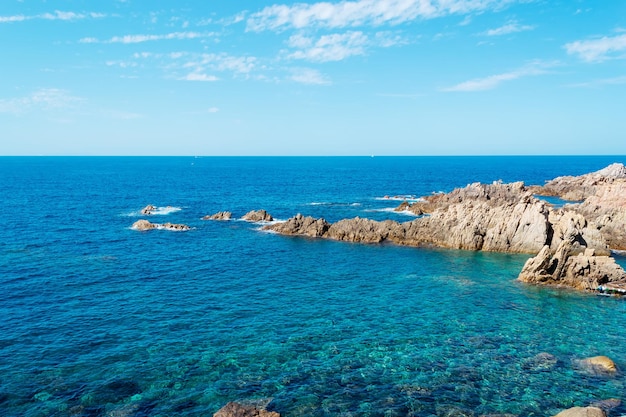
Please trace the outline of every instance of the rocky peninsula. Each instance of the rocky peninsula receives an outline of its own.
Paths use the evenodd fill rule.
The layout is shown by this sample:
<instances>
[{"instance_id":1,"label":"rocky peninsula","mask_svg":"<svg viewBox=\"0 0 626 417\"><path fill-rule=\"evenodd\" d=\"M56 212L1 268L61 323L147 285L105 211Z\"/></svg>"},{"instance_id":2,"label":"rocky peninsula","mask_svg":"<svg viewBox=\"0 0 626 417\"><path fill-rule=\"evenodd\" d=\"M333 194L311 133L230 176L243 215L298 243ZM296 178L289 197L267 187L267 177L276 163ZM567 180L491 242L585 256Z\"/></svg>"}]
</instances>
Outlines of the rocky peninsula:
<instances>
[{"instance_id":1,"label":"rocky peninsula","mask_svg":"<svg viewBox=\"0 0 626 417\"><path fill-rule=\"evenodd\" d=\"M529 254L536 255L527 262L519 276L521 282L571 287L576 289L626 294L626 273L611 256L611 249L622 250L626 247L626 167L621 164L614 164L602 170L577 177L560 177L548 182L543 186L526 186L523 182L482 184L474 183L450 192L427 196L412 204L405 202L396 210L408 210L420 217L403 223L390 220L378 221L356 217L331 223L322 218L305 217L299 214L283 222L268 225L263 228L283 235L315 237L349 242L378 243L386 241L400 245ZM576 202L555 208L539 196L553 196Z\"/></svg>"}]
</instances>

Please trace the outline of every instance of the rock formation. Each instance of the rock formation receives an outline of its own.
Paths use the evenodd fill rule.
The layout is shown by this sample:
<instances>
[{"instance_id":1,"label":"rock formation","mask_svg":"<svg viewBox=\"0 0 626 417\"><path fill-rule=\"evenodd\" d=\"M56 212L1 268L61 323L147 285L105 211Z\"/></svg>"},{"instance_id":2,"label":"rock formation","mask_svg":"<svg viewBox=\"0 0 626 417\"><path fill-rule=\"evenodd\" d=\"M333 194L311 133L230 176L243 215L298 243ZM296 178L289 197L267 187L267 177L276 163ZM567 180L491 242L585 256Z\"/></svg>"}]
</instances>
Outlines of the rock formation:
<instances>
[{"instance_id":1,"label":"rock formation","mask_svg":"<svg viewBox=\"0 0 626 417\"><path fill-rule=\"evenodd\" d=\"M143 215L151 215L156 210L156 206L152 205L148 205L139 212Z\"/></svg>"},{"instance_id":2,"label":"rock formation","mask_svg":"<svg viewBox=\"0 0 626 417\"><path fill-rule=\"evenodd\" d=\"M221 211L211 215L209 215L202 217L202 220L212 220L223 221L230 220L233 214L229 211Z\"/></svg>"},{"instance_id":3,"label":"rock formation","mask_svg":"<svg viewBox=\"0 0 626 417\"><path fill-rule=\"evenodd\" d=\"M327 232L330 225L325 219L315 219L309 216L305 217L298 213L297 215L289 219L285 222L277 223L277 224L265 227L266 230L271 230L284 235L299 235L313 237L323 237Z\"/></svg>"},{"instance_id":4,"label":"rock formation","mask_svg":"<svg viewBox=\"0 0 626 417\"><path fill-rule=\"evenodd\" d=\"M263 222L261 221L269 222L273 221L273 217L268 213L264 210L259 210L255 211L251 211L245 214L241 219L247 221L252 222Z\"/></svg>"},{"instance_id":5,"label":"rock formation","mask_svg":"<svg viewBox=\"0 0 626 417\"><path fill-rule=\"evenodd\" d=\"M279 413L271 411L268 411L261 407L253 405L248 405L235 402L229 402L223 407L215 413L214 413L213 417L280 417Z\"/></svg>"},{"instance_id":6,"label":"rock formation","mask_svg":"<svg viewBox=\"0 0 626 417\"><path fill-rule=\"evenodd\" d=\"M587 374L594 376L610 376L616 374L618 370L616 365L613 360L606 356L597 356L578 360L574 362L575 366L581 371Z\"/></svg>"},{"instance_id":7,"label":"rock formation","mask_svg":"<svg viewBox=\"0 0 626 417\"><path fill-rule=\"evenodd\" d=\"M165 223L163 224L152 223L146 220L142 219L137 221L131 226L133 230L144 231L158 229L176 231L186 231L191 230L189 226L182 224Z\"/></svg>"},{"instance_id":8,"label":"rock formation","mask_svg":"<svg viewBox=\"0 0 626 417\"><path fill-rule=\"evenodd\" d=\"M562 411L553 417L606 417L606 413L602 409L595 407L572 407L574 408L567 409Z\"/></svg>"}]
</instances>

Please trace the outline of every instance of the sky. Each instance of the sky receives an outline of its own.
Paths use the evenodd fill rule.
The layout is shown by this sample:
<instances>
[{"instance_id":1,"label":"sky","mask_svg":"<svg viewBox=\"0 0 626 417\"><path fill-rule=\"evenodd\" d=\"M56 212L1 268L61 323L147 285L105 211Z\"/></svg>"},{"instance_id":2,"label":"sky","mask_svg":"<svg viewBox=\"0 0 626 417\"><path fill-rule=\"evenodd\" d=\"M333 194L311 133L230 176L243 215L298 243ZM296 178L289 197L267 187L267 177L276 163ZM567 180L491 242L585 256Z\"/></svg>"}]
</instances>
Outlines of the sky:
<instances>
[{"instance_id":1,"label":"sky","mask_svg":"<svg viewBox=\"0 0 626 417\"><path fill-rule=\"evenodd\" d=\"M102 2L82 0L1 0L0 9L0 155L543 155L626 154L626 0L377 0L360 0L291 2L224 0L113 0Z\"/></svg>"}]
</instances>

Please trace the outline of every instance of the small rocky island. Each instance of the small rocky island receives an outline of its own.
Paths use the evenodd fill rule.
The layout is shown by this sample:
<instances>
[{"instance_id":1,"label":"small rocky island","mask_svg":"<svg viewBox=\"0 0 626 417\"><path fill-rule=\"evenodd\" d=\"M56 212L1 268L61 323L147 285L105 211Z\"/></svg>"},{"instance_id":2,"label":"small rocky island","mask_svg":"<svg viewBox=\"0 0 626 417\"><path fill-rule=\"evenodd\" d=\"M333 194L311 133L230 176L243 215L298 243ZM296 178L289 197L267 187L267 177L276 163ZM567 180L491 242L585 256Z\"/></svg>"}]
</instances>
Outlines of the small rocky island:
<instances>
[{"instance_id":1,"label":"small rocky island","mask_svg":"<svg viewBox=\"0 0 626 417\"><path fill-rule=\"evenodd\" d=\"M524 282L569 287L581 290L626 294L626 273L611 256L611 250L626 250L626 167L621 164L613 164L602 170L577 177L560 177L548 182L543 186L527 186L522 182L504 184L500 182L489 184L474 183L446 194L430 195L412 204L402 203L398 210L408 210L420 217L403 224L392 220L378 221L356 217L331 223L322 218L305 217L299 214L283 222L268 225L263 228L283 235L304 236L350 242L375 243L386 241L401 245L530 254L537 255L527 261L518 279ZM561 207L554 207L540 196L553 196L572 202Z\"/></svg>"}]
</instances>

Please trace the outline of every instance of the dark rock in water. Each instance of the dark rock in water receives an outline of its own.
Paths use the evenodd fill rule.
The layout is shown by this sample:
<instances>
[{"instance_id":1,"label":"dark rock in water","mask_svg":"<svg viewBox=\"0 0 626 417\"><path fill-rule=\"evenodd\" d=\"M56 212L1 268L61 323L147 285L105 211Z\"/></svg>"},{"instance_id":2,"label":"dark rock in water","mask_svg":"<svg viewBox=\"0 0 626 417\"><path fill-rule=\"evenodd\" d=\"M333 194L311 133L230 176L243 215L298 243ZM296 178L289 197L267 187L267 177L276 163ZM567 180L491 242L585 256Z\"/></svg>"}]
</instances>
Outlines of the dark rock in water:
<instances>
[{"instance_id":1,"label":"dark rock in water","mask_svg":"<svg viewBox=\"0 0 626 417\"><path fill-rule=\"evenodd\" d=\"M300 235L312 237L323 237L327 232L330 225L324 218L316 219L309 216L305 217L300 214L298 214L284 222L273 225L267 226L263 229L267 230L271 230L284 235Z\"/></svg>"},{"instance_id":2,"label":"dark rock in water","mask_svg":"<svg viewBox=\"0 0 626 417\"><path fill-rule=\"evenodd\" d=\"M133 396L142 392L139 386L136 382L129 380L114 380L107 383L94 392L94 401L99 404L116 403Z\"/></svg>"},{"instance_id":3,"label":"dark rock in water","mask_svg":"<svg viewBox=\"0 0 626 417\"><path fill-rule=\"evenodd\" d=\"M264 210L259 210L255 211L251 211L245 214L242 218L242 220L243 220L251 222L259 222L264 221L268 222L273 221L273 217L268 213Z\"/></svg>"},{"instance_id":4,"label":"dark rock in water","mask_svg":"<svg viewBox=\"0 0 626 417\"><path fill-rule=\"evenodd\" d=\"M556 366L558 361L556 357L548 352L543 352L525 360L522 364L522 368L528 370L536 372L552 370Z\"/></svg>"},{"instance_id":5,"label":"dark rock in water","mask_svg":"<svg viewBox=\"0 0 626 417\"><path fill-rule=\"evenodd\" d=\"M562 411L553 417L606 417L606 413L602 409L594 407L572 407L574 408L567 409Z\"/></svg>"},{"instance_id":6,"label":"dark rock in water","mask_svg":"<svg viewBox=\"0 0 626 417\"><path fill-rule=\"evenodd\" d=\"M212 417L280 417L280 414L276 412L266 410L258 406L252 405L248 405L235 402L229 402L222 408L215 413Z\"/></svg>"},{"instance_id":7,"label":"dark rock in water","mask_svg":"<svg viewBox=\"0 0 626 417\"><path fill-rule=\"evenodd\" d=\"M620 399L610 398L612 399L601 400L590 404L590 407L594 407L599 408L605 411L606 412L608 412L618 407L623 403Z\"/></svg>"},{"instance_id":8,"label":"dark rock in water","mask_svg":"<svg viewBox=\"0 0 626 417\"><path fill-rule=\"evenodd\" d=\"M208 215L203 217L202 220L212 220L223 221L230 220L232 217L232 213L229 211L221 211L212 215Z\"/></svg>"}]
</instances>

